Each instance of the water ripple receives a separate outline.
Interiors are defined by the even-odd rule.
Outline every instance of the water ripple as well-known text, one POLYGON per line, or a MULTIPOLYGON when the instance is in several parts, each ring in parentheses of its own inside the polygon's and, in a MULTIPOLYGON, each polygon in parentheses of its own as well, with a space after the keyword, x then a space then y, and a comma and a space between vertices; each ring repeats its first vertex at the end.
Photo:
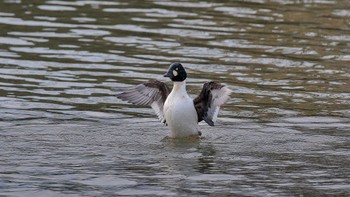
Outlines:
POLYGON ((11 196, 60 196, 64 195, 83 196, 145 195, 154 196, 246 196, 349 196, 348 182, 350 97, 349 88, 349 19, 348 2, 323 0, 309 1, 280 0, 270 1, 259 0, 210 2, 198 1, 98 1, 32 1, 7 0, 0 3, 0 147, 2 155, 0 161, 0 195, 11 196), (197 142, 163 140, 170 133, 157 119, 151 108, 131 105, 116 98, 116 89, 155 79, 171 84, 163 75, 171 62, 182 62, 188 73, 187 86, 190 96, 194 97, 199 93, 204 82, 212 80, 221 82, 232 90, 231 99, 222 107, 215 128, 199 123, 203 138, 197 142))

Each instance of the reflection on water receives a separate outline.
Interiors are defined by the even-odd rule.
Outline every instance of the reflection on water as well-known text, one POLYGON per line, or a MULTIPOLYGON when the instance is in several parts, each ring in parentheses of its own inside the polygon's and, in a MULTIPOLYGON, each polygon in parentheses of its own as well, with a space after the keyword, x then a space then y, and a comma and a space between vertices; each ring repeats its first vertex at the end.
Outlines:
POLYGON ((0 3, 0 140, 1 154, 0 195, 22 196, 99 195, 138 195, 161 196, 196 195, 234 195, 267 196, 350 195, 349 171, 350 85, 349 49, 350 7, 347 1, 210 1, 149 1, 141 3, 136 1, 29 1, 7 0, 0 3), (170 132, 158 122, 151 109, 126 104, 115 97, 115 88, 139 83, 152 78, 164 80, 162 75, 171 62, 182 62, 189 72, 188 89, 193 96, 199 92, 203 82, 210 80, 220 81, 228 85, 233 91, 232 97, 224 107, 216 127, 201 126, 204 138, 194 142, 165 142, 161 140, 170 132))

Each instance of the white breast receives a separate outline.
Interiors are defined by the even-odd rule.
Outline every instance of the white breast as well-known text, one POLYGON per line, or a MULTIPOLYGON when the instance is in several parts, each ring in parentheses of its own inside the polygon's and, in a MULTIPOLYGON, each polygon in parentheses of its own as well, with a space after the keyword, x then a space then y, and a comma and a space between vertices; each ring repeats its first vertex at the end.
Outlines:
POLYGON ((194 135, 198 135, 198 120, 197 113, 194 106, 193 101, 188 95, 186 91, 184 82, 176 82, 172 91, 167 98, 164 105, 164 113, 167 124, 171 131, 171 137, 184 137, 194 135), (178 83, 184 83, 182 84, 176 84, 178 83))

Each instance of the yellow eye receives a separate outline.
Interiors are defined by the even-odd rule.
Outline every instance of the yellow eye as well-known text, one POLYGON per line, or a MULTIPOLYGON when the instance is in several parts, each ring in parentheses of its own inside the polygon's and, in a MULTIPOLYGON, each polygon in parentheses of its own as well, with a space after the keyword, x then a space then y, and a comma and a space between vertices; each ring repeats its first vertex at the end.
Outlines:
POLYGON ((178 71, 178 67, 176 67, 175 70, 178 71))

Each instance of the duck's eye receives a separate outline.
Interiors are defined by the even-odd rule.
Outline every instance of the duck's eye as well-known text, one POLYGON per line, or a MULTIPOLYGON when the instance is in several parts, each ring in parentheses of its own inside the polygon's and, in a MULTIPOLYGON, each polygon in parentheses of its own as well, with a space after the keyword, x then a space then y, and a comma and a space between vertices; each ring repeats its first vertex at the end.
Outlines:
POLYGON ((179 68, 177 67, 175 69, 177 72, 179 68))

